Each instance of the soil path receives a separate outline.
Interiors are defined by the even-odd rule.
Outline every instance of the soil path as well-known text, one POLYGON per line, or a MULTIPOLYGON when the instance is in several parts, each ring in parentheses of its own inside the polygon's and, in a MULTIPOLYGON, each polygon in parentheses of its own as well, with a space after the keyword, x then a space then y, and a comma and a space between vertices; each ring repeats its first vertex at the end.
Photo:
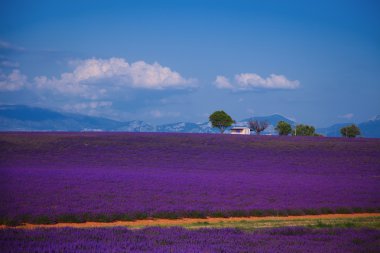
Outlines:
MULTIPOLYGON (((171 219, 150 219, 131 221, 118 221, 106 223, 104 222, 96 222, 74 223, 61 223, 44 225, 46 224, 25 224, 11 228, 29 229, 42 228, 58 228, 62 227, 83 228, 108 227, 123 226, 133 228, 156 226, 180 226, 189 225, 197 223, 206 223, 210 224, 214 223, 227 222, 252 221, 281 221, 304 220, 321 220, 338 219, 357 218, 376 217, 380 217, 380 213, 356 213, 354 214, 333 214, 315 215, 293 216, 282 217, 280 216, 254 217, 241 217, 219 218, 212 217, 204 218, 193 218, 171 219)), ((0 229, 10 228, 1 224, 0 229)))

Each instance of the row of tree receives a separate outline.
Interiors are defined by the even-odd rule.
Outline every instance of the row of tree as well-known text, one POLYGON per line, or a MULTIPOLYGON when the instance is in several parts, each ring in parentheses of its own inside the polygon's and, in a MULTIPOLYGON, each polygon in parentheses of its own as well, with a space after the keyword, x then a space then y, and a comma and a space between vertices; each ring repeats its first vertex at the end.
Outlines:
POLYGON ((291 125, 288 123, 284 121, 279 121, 275 129, 279 134, 280 135, 288 135, 290 134, 296 136, 321 136, 321 135, 316 133, 315 130, 316 129, 312 126, 302 124, 296 125, 294 129, 292 129, 291 125))
MULTIPOLYGON (((290 134, 296 136, 322 136, 315 132, 315 128, 312 126, 302 124, 296 125, 294 130, 290 124, 284 121, 279 121, 275 129, 278 133, 280 135, 286 136, 290 134)), ((210 122, 211 122, 212 126, 218 128, 223 134, 226 129, 236 122, 228 114, 223 111, 216 111, 208 117, 210 122)), ((270 124, 266 121, 252 120, 248 122, 248 127, 258 135, 266 129, 270 124)), ((357 126, 353 124, 354 125, 344 127, 340 129, 341 135, 345 137, 355 137, 360 135, 360 130, 357 126)))
MULTIPOLYGON (((289 135, 289 134, 301 136, 321 136, 320 134, 316 133, 315 132, 315 128, 312 126, 300 124, 301 125, 296 125, 295 129, 292 129, 291 125, 288 123, 284 121, 279 121, 275 129, 279 134, 280 135, 289 135)), ((361 134, 359 128, 354 124, 352 124, 352 125, 344 127, 340 129, 340 132, 343 137, 355 137, 361 134)))

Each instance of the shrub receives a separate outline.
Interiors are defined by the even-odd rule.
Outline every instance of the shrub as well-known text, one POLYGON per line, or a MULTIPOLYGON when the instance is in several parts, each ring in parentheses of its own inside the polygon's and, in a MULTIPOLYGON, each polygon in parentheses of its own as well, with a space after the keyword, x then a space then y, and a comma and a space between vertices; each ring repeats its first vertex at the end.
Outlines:
POLYGON ((32 221, 32 223, 37 224, 53 224, 57 222, 51 219, 47 216, 46 215, 42 215, 40 216, 35 217, 32 221))
POLYGON ((263 217, 264 216, 276 216, 278 215, 278 211, 273 209, 267 209, 263 211, 264 213, 263 217))
POLYGON ((234 211, 229 211, 228 214, 228 216, 233 217, 247 217, 249 216, 249 212, 248 212, 244 210, 232 210, 234 211))
POLYGON ((288 212, 285 210, 279 210, 278 212, 277 210, 277 215, 280 216, 284 216, 284 217, 288 216, 288 212))
POLYGON ((334 212, 334 210, 330 208, 326 207, 324 207, 320 209, 320 212, 323 214, 333 214, 334 212))
POLYGON ((134 219, 131 215, 127 214, 123 214, 120 218, 120 220, 125 221, 133 221, 134 219))
POLYGON ((214 211, 212 212, 211 212, 210 216, 214 217, 218 217, 227 218, 228 216, 227 214, 222 211, 214 211))
POLYGON ((192 210, 191 211, 187 211, 186 213, 186 217, 195 218, 207 218, 206 214, 200 211, 192 210))
POLYGON ((161 211, 163 212, 159 212, 152 215, 153 218, 170 219, 177 219, 179 218, 178 214, 172 211, 161 211))
POLYGON ((7 226, 11 226, 12 227, 17 226, 23 224, 20 221, 20 220, 14 218, 12 219, 2 221, 2 225, 3 224, 7 226))
POLYGON ((100 222, 112 222, 112 219, 108 216, 104 214, 98 214, 93 217, 93 221, 100 222))
POLYGON ((114 213, 116 214, 112 214, 110 217, 111 220, 113 221, 117 221, 122 220, 122 219, 124 215, 120 213, 114 213))
POLYGON ((325 228, 330 228, 334 226, 332 224, 328 224, 323 222, 320 220, 318 220, 316 225, 311 225, 310 227, 325 228))
POLYGON ((308 215, 316 215, 320 214, 320 210, 312 208, 307 208, 309 209, 304 209, 304 213, 308 215))
POLYGON ((353 209, 352 207, 352 211, 355 213, 362 213, 364 211, 363 208, 358 207, 354 207, 353 209))
POLYGON ((343 207, 338 208, 336 209, 336 213, 343 214, 348 214, 353 213, 351 209, 349 208, 343 207))
POLYGON ((65 214, 63 215, 62 215, 57 218, 57 222, 72 223, 81 223, 86 221, 83 217, 83 216, 81 217, 74 214, 65 214))
POLYGON ((254 216, 259 217, 265 216, 265 212, 262 210, 258 210, 254 209, 254 210, 249 211, 250 216, 254 216))
POLYGON ((135 214, 134 217, 136 220, 147 219, 149 217, 147 213, 143 212, 139 212, 135 214))
POLYGON ((375 213, 377 211, 376 208, 368 207, 369 208, 365 208, 365 211, 369 213, 375 213))
POLYGON ((306 214, 300 209, 288 209, 287 211, 288 215, 295 216, 300 216, 306 214))

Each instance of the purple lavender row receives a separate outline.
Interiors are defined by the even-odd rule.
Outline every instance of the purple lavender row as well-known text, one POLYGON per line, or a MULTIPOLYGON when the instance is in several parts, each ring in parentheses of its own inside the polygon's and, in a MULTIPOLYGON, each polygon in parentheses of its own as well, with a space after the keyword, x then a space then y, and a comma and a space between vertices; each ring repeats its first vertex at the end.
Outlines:
POLYGON ((0 219, 3 224, 9 221, 27 221, 37 223, 45 223, 92 220, 107 221, 115 219, 135 219, 150 217, 172 218, 181 217, 269 215, 314 214, 318 213, 373 212, 378 211, 380 206, 380 140, 309 137, 269 137, 191 134, 81 133, 1 133, 0 138, 0 219))
POLYGON ((71 228, 26 230, 12 229, 0 230, 0 252, 10 252, 88 252, 280 252, 284 253, 291 252, 322 252, 327 253, 332 252, 337 253, 342 252, 346 253, 353 252, 380 252, 380 231, 365 229, 313 229, 298 227, 292 227, 258 230, 250 232, 245 232, 235 229, 210 229, 188 230, 181 228, 148 228, 140 230, 129 230, 125 228, 117 227, 111 228, 75 229, 71 228))

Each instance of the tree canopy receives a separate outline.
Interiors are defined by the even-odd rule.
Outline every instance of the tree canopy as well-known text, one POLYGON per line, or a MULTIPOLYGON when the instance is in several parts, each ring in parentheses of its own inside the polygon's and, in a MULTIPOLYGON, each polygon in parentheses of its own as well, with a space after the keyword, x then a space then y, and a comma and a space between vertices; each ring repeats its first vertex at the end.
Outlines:
POLYGON ((292 134, 298 136, 313 136, 318 135, 315 132, 315 128, 312 126, 300 124, 296 126, 295 130, 293 130, 292 134))
POLYGON ((277 124, 276 128, 275 129, 279 134, 280 135, 287 135, 291 134, 292 130, 291 125, 288 123, 284 121, 279 121, 277 124))
POLYGON ((216 111, 209 116, 209 120, 211 123, 213 127, 219 128, 220 132, 223 133, 224 133, 225 129, 230 126, 235 122, 229 115, 222 110, 220 111, 216 111))
POLYGON ((359 127, 358 127, 354 124, 352 124, 352 125, 344 127, 340 129, 340 132, 343 137, 349 137, 353 138, 356 137, 356 136, 361 134, 359 127))

